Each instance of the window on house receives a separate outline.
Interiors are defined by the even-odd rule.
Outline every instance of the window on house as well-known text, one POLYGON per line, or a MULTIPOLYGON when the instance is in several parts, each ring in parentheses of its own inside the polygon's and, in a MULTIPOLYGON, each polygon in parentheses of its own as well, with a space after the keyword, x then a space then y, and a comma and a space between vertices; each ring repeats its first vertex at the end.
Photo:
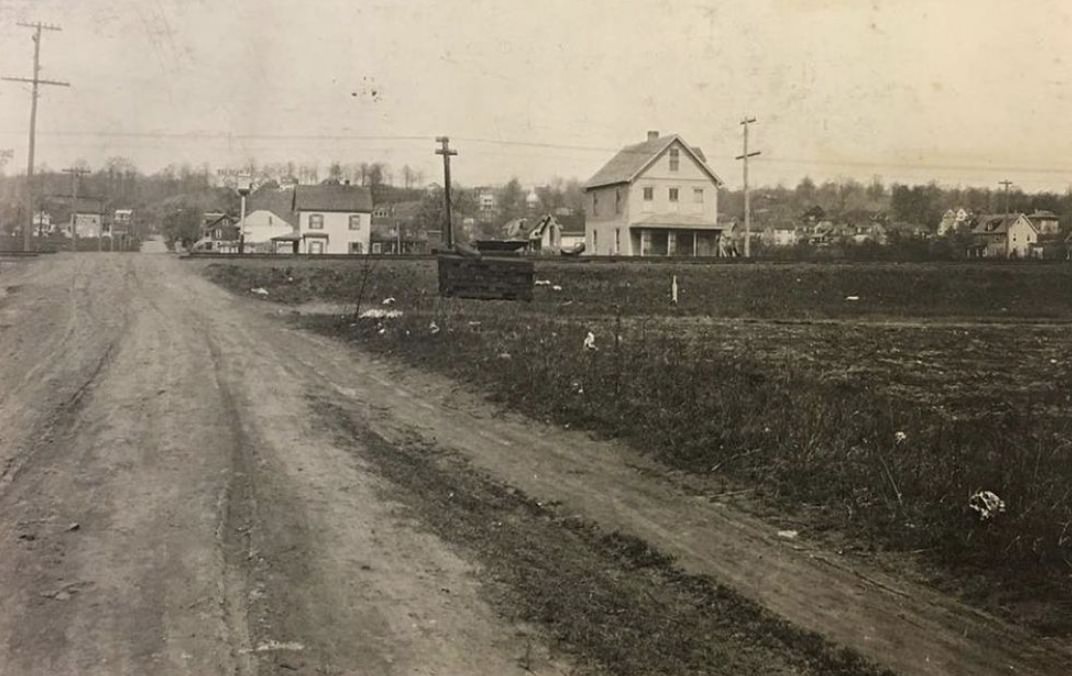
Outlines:
POLYGON ((356 214, 349 215, 349 230, 359 230, 361 225, 360 220, 360 215, 356 214))
POLYGON ((592 215, 597 217, 598 213, 598 195, 595 193, 593 193, 592 198, 592 215))
POLYGON ((620 215, 621 211, 621 192, 620 188, 616 189, 615 196, 615 213, 620 215))
POLYGON ((615 228, 615 236, 614 249, 615 253, 620 253, 621 249, 620 242, 620 228, 615 228))
POLYGON ((363 247, 361 242, 350 242, 349 245, 349 252, 352 254, 363 254, 363 247))
POLYGON ((679 202, 679 188, 669 188, 669 202, 679 202))
POLYGON ((322 230, 324 227, 324 216, 321 214, 310 214, 308 223, 310 230, 322 230))
POLYGON ((675 172, 679 170, 680 158, 680 152, 678 148, 671 148, 669 152, 669 158, 670 170, 675 172))
POLYGON ((382 254, 382 243, 377 242, 371 244, 371 252, 374 254, 382 254))
POLYGON ((643 200, 649 202, 653 201, 654 197, 654 187, 644 187, 643 190, 643 200))
POLYGON ((598 252, 598 231, 593 231, 592 235, 593 251, 592 253, 594 254, 598 252))
POLYGON ((704 189, 700 188, 696 188, 693 190, 694 198, 694 203, 701 204, 704 202, 704 189))
POLYGON ((273 225, 273 218, 274 217, 270 216, 268 218, 268 225, 273 225))

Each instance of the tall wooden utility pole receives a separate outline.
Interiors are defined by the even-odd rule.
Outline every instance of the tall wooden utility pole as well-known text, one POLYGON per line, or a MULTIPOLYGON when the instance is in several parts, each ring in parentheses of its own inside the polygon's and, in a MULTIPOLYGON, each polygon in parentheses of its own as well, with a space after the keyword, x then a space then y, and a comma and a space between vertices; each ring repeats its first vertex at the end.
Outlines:
POLYGON ((749 125, 756 122, 756 118, 752 117, 747 117, 740 122, 743 127, 743 153, 735 158, 738 160, 743 160, 743 179, 744 201, 745 234, 744 251, 744 255, 747 259, 751 257, 750 245, 751 241, 750 196, 748 179, 749 179, 748 162, 750 158, 762 154, 758 151, 749 153, 748 149, 749 129, 749 125))
POLYGON ((1009 214, 1010 203, 1009 190, 1013 183, 1007 179, 1000 182, 999 181, 999 185, 1003 186, 1004 190, 1004 213, 1009 214))
POLYGON ((443 156, 444 166, 444 182, 446 217, 446 227, 444 235, 445 243, 448 250, 452 249, 454 245, 452 227, 452 223, 450 161, 450 157, 457 155, 457 151, 449 149, 449 137, 437 137, 435 141, 442 146, 434 152, 443 156))
POLYGON ((60 31, 60 27, 39 22, 31 23, 19 22, 17 25, 33 29, 34 53, 33 78, 2 77, 2 80, 31 83, 32 87, 31 112, 29 134, 29 141, 27 165, 27 219, 23 234, 23 249, 28 252, 31 248, 31 233, 34 222, 34 207, 33 182, 37 108, 39 95, 39 85, 47 85, 69 87, 69 83, 57 81, 46 80, 40 79, 40 49, 43 30, 60 31))
MULTIPOLYGON (((78 200, 78 193, 80 177, 89 173, 88 169, 74 167, 61 170, 72 176, 72 194, 71 217, 71 233, 72 237, 71 250, 77 252, 77 222, 78 200)), ((98 249, 100 249, 101 234, 98 230, 98 249)))

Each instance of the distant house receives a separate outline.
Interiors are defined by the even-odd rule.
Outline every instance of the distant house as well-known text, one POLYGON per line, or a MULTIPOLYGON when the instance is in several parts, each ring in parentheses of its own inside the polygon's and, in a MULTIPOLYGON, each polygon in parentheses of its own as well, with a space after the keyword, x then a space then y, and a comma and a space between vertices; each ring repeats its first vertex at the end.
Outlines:
POLYGON ((702 151, 689 145, 677 134, 662 136, 652 131, 645 142, 624 147, 586 183, 586 251, 594 255, 657 256, 675 255, 696 256, 718 256, 723 229, 718 222, 717 198, 722 181, 707 164, 702 151))
POLYGON ((1030 221, 1040 236, 1053 235, 1058 235, 1060 230, 1060 224, 1058 216, 1051 211, 1045 210, 1038 210, 1027 216, 1030 221))
POLYGON ((110 231, 111 235, 116 236, 124 235, 131 232, 133 225, 133 209, 116 209, 113 214, 110 231))
POLYGON ((812 246, 827 246, 832 243, 836 236, 835 227, 832 221, 826 220, 821 220, 811 230, 808 241, 812 246))
POLYGON ((560 238, 560 249, 565 252, 577 252, 581 246, 585 244, 585 214, 581 212, 575 212, 571 209, 564 207, 555 210, 554 214, 561 227, 560 238))
POLYGON ((294 190, 293 211, 296 217, 300 239, 299 252, 311 254, 363 254, 369 252, 371 236, 372 197, 370 189, 346 184, 328 184, 322 185, 297 186, 294 190))
POLYGON ((239 228, 237 224, 237 219, 228 215, 215 212, 209 212, 204 215, 202 230, 202 238, 195 243, 193 250, 198 251, 213 251, 221 253, 238 253, 239 228))
POLYGON ((529 250, 536 253, 558 253, 562 247, 561 241, 562 227, 554 215, 546 215, 536 221, 535 226, 528 232, 529 250))
POLYGON ((262 253, 293 253, 293 243, 301 239, 297 237, 296 216, 293 211, 294 187, 281 188, 272 186, 263 188, 250 195, 247 202, 247 212, 245 222, 241 223, 243 246, 246 251, 262 253))
POLYGON ((56 230, 53 222, 51 213, 44 211, 36 211, 33 217, 33 236, 39 236, 53 234, 56 230))
POLYGON ((417 254, 426 252, 428 248, 428 239, 426 233, 421 231, 417 224, 422 202, 415 200, 377 206, 373 212, 371 221, 372 225, 370 244, 370 252, 374 254, 417 254))
POLYGON ((970 212, 963 208, 950 209, 945 212, 938 226, 937 231, 938 236, 942 237, 954 233, 959 229, 961 225, 965 224, 970 220, 971 216, 970 212))
POLYGON ((73 205, 68 199, 68 215, 64 230, 67 236, 72 236, 72 224, 74 228, 73 234, 83 238, 100 238, 103 233, 103 205, 99 199, 79 197, 73 205))
POLYGON ((972 242, 967 251, 969 256, 980 257, 1025 257, 1031 255, 1032 247, 1038 242, 1038 232, 1030 220, 1023 214, 994 214, 980 216, 971 232, 972 242))
POLYGON ((498 214, 498 202, 494 188, 484 186, 476 189, 478 212, 478 218, 483 222, 492 222, 498 214))

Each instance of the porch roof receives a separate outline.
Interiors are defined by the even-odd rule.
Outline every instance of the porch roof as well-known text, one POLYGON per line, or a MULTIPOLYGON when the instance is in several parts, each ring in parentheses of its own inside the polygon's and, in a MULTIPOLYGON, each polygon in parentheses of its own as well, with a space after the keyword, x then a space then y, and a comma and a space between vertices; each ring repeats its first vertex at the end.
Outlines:
POLYGON ((633 229, 665 229, 721 231, 726 228, 696 215, 650 215, 637 222, 631 223, 629 227, 633 229))

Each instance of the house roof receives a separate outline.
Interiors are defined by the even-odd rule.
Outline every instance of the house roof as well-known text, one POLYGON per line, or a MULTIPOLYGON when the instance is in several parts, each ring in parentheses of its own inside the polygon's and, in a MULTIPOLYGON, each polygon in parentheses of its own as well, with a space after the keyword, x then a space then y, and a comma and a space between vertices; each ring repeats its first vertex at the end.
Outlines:
POLYGON ((329 184, 310 186, 297 186, 294 190, 293 211, 328 211, 352 213, 357 212, 371 212, 373 208, 371 191, 367 188, 357 186, 340 184, 329 184))
POLYGON ((672 134, 625 147, 613 157, 584 185, 586 189, 631 182, 676 142, 696 161, 704 172, 720 186, 724 183, 707 164, 702 151, 689 145, 678 135, 672 134))
POLYGON ((252 213, 258 211, 268 211, 287 223, 295 222, 293 209, 294 201, 294 187, 285 188, 269 187, 264 187, 251 194, 247 200, 247 213, 252 213))
POLYGON ((1028 216, 1029 219, 1052 220, 1058 219, 1058 216, 1053 212, 1049 210, 1036 210, 1028 216))
POLYGON ((1004 234, 1008 232, 1010 227, 1022 218, 1033 230, 1035 227, 1031 221, 1023 216, 1023 214, 1015 213, 1017 214, 994 214, 980 215, 976 224, 972 231, 973 234, 989 234, 993 235, 1004 234))

